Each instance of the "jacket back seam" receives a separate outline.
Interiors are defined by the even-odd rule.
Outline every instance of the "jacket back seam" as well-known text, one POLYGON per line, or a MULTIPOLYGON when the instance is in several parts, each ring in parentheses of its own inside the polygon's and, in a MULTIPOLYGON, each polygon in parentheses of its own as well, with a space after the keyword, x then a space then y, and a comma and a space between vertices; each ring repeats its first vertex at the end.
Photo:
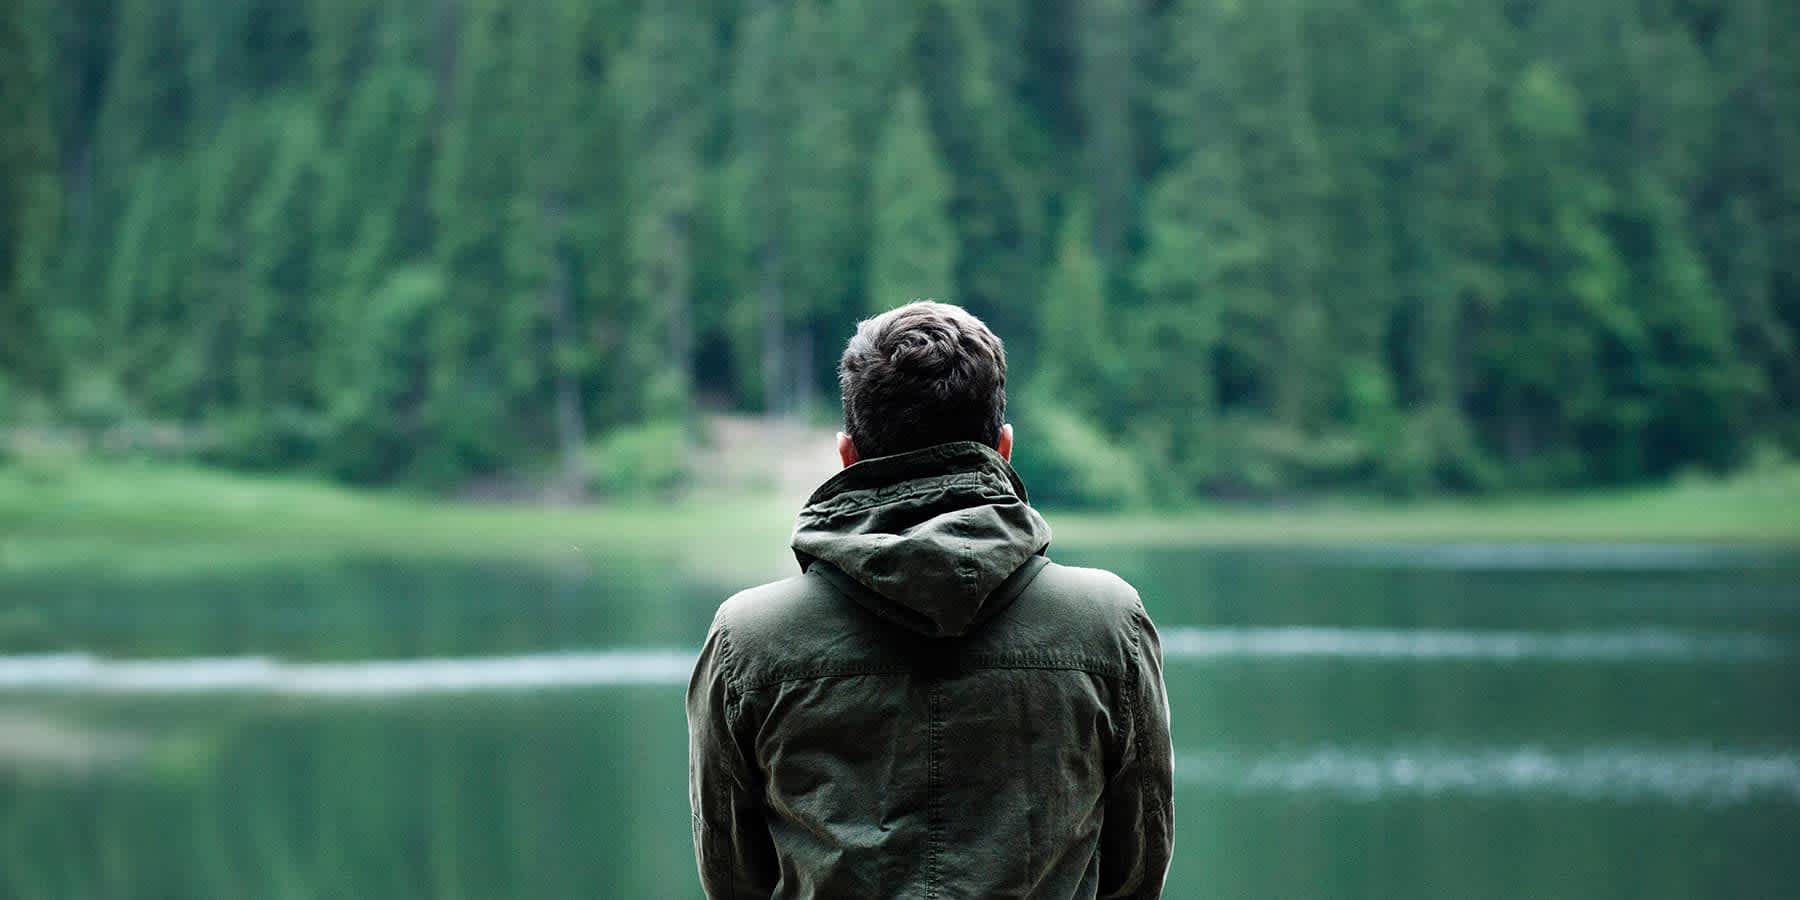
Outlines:
MULTIPOLYGON (((1148 799, 1156 817, 1160 819, 1165 815, 1163 799, 1155 788, 1152 766, 1143 759, 1146 748, 1142 746, 1149 727, 1148 713, 1141 697, 1141 678, 1136 676, 1142 672, 1142 660, 1143 626, 1138 616, 1134 615, 1132 619, 1134 638, 1132 651, 1135 663, 1132 684, 1134 722, 1133 729, 1133 738, 1139 745, 1136 749, 1140 771, 1140 788, 1142 795, 1148 799)), ((1140 602, 1139 610, 1143 610, 1140 602)))
POLYGON ((942 681, 935 681, 930 690, 928 703, 929 785, 931 815, 927 871, 929 899, 938 897, 941 880, 939 870, 943 837, 944 819, 942 806, 943 790, 941 750, 942 736, 942 681))

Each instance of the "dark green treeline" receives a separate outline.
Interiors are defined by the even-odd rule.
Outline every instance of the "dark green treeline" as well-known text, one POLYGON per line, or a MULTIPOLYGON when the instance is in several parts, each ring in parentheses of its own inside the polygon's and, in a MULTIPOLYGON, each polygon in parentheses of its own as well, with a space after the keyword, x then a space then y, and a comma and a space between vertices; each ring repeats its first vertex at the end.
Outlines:
POLYGON ((351 481, 440 483, 573 460, 598 434, 713 407, 808 415, 830 409, 834 354, 858 316, 920 295, 955 299, 989 320, 1013 348, 1016 416, 1062 470, 1050 490, 1097 500, 1368 485, 1396 491, 1485 490, 1630 481, 1742 460, 1760 445, 1800 447, 1800 6, 1768 0, 1115 0, 963 3, 944 0, 388 0, 14 0, 0 13, 0 415, 18 423, 171 423, 224 462, 320 470, 351 481))

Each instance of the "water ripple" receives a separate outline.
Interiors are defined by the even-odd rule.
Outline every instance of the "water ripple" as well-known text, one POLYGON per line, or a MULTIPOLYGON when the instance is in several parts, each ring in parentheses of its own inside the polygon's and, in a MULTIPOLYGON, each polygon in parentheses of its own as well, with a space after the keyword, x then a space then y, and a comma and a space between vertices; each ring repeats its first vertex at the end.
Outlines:
POLYGON ((1769 800, 1800 804, 1800 753, 1784 750, 1732 750, 1706 746, 1608 745, 1560 750, 1537 746, 1461 749, 1425 745, 1378 750, 1332 746, 1258 754, 1214 751, 1179 754, 1176 760, 1176 777, 1180 783, 1240 793, 1324 794, 1359 801, 1373 801, 1397 795, 1442 796, 1550 795, 1583 800, 1648 800, 1707 805, 1730 805, 1769 800))
MULTIPOLYGON (((184 694, 246 692, 312 696, 380 696, 621 685, 677 685, 686 683, 694 660, 693 652, 666 648, 482 657, 324 662, 290 662, 262 656, 114 660, 83 653, 0 656, 0 691, 70 691, 98 693, 184 694)), ((1790 645, 1755 633, 1702 633, 1663 629, 1558 632, 1361 629, 1313 627, 1227 628, 1170 627, 1161 632, 1165 657, 1172 661, 1275 658, 1329 658, 1406 661, 1457 660, 1545 660, 1574 662, 1669 661, 1751 662, 1791 656, 1790 645)))
POLYGON ((266 693, 301 696, 388 696, 619 685, 685 685, 694 662, 693 652, 670 650, 624 650, 598 652, 461 658, 295 663, 264 657, 199 658, 119 661, 81 654, 0 657, 0 691, 38 690, 145 694, 266 693))
POLYGON ((1464 660, 1606 662, 1666 661, 1754 662, 1779 659, 1792 655, 1789 643, 1751 632, 1701 632, 1664 628, 1558 631, 1342 628, 1314 626, 1210 628, 1176 626, 1161 630, 1164 657, 1173 660, 1322 657, 1367 660, 1464 660))

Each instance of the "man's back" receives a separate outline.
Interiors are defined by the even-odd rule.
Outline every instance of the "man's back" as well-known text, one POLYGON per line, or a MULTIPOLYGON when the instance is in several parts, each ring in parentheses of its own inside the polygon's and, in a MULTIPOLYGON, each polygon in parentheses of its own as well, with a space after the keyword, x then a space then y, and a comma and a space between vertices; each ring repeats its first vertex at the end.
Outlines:
POLYGON ((1050 536, 1006 462, 989 447, 963 441, 863 462, 827 482, 802 511, 794 543, 805 574, 738 594, 721 607, 689 690, 693 822, 703 880, 714 897, 1053 897, 1156 896, 1171 847, 1170 746, 1157 635, 1131 587, 1108 572, 1059 566, 1042 555, 1050 536))

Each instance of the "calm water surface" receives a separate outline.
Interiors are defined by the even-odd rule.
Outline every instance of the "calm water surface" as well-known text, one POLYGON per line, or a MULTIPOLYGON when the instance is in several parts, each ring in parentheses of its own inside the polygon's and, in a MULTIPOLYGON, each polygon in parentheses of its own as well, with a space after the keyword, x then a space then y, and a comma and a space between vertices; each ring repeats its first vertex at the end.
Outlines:
MULTIPOLYGON (((366 560, 165 576, 0 572, 0 898, 696 897, 687 820, 682 690, 690 657, 728 585, 666 565, 574 557, 560 564, 429 564, 366 560)), ((1058 551, 1060 560, 1108 565, 1136 582, 1163 631, 1177 752, 1178 853, 1169 882, 1171 897, 1780 897, 1800 882, 1800 557, 1786 551, 1681 547, 1402 547, 1289 550, 1058 551)))

